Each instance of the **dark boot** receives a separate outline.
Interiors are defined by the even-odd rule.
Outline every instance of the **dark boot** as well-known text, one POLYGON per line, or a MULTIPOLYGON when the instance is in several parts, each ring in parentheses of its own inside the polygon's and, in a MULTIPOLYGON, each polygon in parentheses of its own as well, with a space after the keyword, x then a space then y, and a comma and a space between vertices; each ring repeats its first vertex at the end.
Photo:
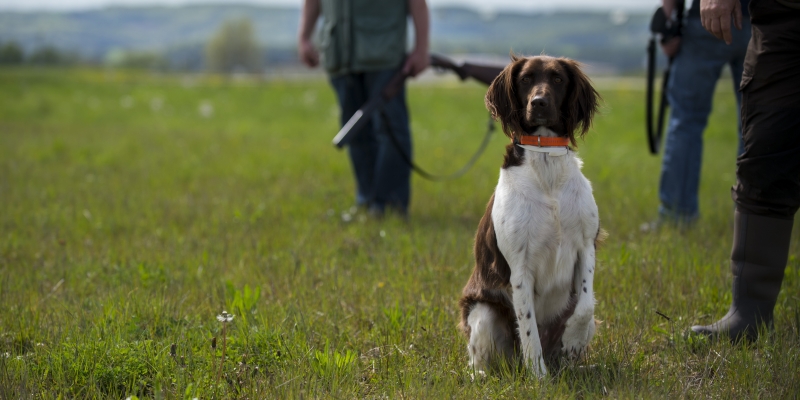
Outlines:
POLYGON ((734 235, 731 259, 731 266, 733 277, 732 295, 733 299, 728 312, 722 319, 708 326, 692 326, 694 332, 713 337, 726 334, 731 340, 737 341, 743 337, 749 341, 757 338, 760 325, 772 326, 773 318, 773 311, 781 286, 787 261, 793 221, 742 213, 735 211, 734 235))

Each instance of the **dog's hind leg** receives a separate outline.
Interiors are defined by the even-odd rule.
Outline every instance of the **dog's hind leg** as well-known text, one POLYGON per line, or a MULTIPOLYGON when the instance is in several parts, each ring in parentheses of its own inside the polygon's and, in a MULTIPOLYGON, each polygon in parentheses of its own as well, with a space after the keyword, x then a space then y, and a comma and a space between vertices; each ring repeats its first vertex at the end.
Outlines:
POLYGON ((482 373, 486 370, 500 361, 510 359, 513 355, 514 347, 513 331, 509 330, 510 325, 505 316, 487 303, 478 302, 472 308, 467 319, 470 330, 468 349, 470 359, 469 366, 475 371, 482 373))

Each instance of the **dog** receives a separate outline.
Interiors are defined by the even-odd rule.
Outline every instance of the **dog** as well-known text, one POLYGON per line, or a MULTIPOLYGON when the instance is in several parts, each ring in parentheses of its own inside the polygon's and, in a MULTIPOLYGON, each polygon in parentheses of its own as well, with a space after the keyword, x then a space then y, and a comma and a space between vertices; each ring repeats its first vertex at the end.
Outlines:
POLYGON ((596 247, 606 234, 599 227, 599 217, 590 182, 581 173, 582 162, 575 153, 576 138, 582 138, 589 129, 601 98, 575 60, 545 56, 523 57, 511 53, 511 63, 494 79, 485 96, 485 103, 493 118, 500 121, 504 132, 512 141, 507 145, 498 183, 477 229, 474 245, 475 266, 459 301, 461 312, 460 330, 468 337, 469 368, 481 373, 502 361, 520 360, 539 377, 545 376, 549 366, 564 356, 575 359, 584 353, 595 332, 593 278, 595 270, 596 247))

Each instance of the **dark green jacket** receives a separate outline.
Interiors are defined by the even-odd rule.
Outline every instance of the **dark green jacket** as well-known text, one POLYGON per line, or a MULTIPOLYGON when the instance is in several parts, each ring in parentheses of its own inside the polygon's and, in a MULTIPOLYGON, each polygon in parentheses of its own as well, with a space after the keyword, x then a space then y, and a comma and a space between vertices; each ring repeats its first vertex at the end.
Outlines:
POLYGON ((408 7, 406 0, 321 0, 321 13, 323 17, 320 45, 323 65, 329 74, 336 75, 389 69, 398 67, 405 57, 406 45, 408 7))

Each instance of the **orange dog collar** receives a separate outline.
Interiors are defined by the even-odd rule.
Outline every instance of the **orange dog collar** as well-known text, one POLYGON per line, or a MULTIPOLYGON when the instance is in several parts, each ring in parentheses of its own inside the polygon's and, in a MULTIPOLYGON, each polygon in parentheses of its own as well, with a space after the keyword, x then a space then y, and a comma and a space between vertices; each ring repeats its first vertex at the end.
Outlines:
POLYGON ((569 138, 563 137, 547 137, 532 135, 521 135, 520 138, 520 144, 525 145, 529 145, 541 147, 567 147, 570 143, 569 138))

